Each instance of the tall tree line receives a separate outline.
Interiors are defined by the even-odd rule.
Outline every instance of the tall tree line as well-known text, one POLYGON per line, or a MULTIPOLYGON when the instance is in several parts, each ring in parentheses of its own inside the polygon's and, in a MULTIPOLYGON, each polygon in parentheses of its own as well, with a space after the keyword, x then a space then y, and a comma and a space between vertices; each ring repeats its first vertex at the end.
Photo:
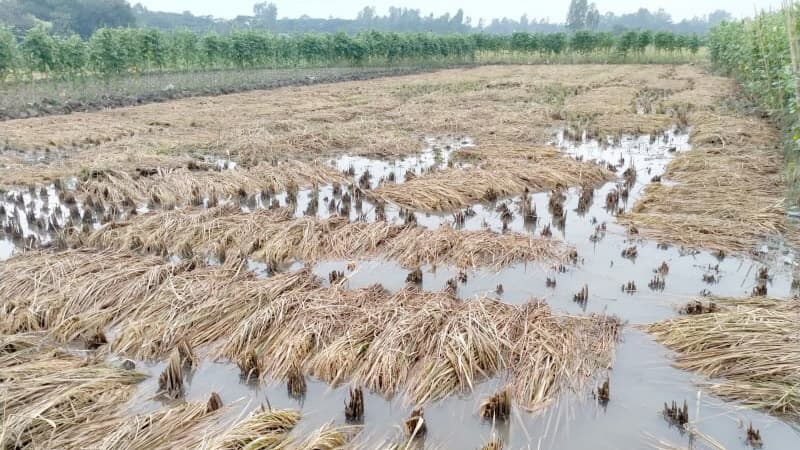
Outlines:
POLYGON ((586 0, 572 0, 564 22, 551 22, 545 19, 534 19, 524 15, 518 18, 497 18, 487 23, 481 20, 473 20, 462 10, 437 16, 413 8, 391 7, 383 15, 373 7, 364 7, 354 19, 301 17, 297 18, 280 18, 280 8, 273 2, 259 2, 254 5, 252 15, 240 16, 230 20, 223 20, 208 16, 196 16, 188 12, 174 13, 151 11, 140 4, 132 6, 125 0, 0 0, 0 23, 8 27, 19 37, 34 26, 45 26, 51 33, 63 35, 74 33, 86 38, 100 27, 134 26, 170 30, 185 29, 197 32, 214 32, 225 34, 237 30, 268 30, 275 33, 342 32, 353 34, 370 30, 405 32, 457 33, 478 32, 509 35, 515 32, 551 33, 582 30, 609 31, 618 34, 633 29, 705 34, 709 28, 732 17, 726 11, 716 11, 706 16, 675 22, 669 14, 662 10, 652 12, 643 8, 629 14, 601 13, 597 5, 586 0))
POLYGON ((226 69, 413 64, 472 62, 481 57, 505 56, 548 59, 562 55, 583 57, 594 55, 604 60, 624 58, 630 54, 643 56, 649 48, 660 54, 683 55, 697 52, 701 42, 697 35, 679 35, 667 32, 629 31, 619 36, 606 32, 578 31, 572 34, 517 32, 511 35, 495 35, 484 33, 443 34, 425 33, 400 33, 371 31, 357 34, 333 33, 278 34, 262 31, 235 31, 226 35, 214 33, 199 34, 184 30, 166 32, 150 28, 100 28, 86 41, 75 35, 67 37, 52 36, 42 27, 33 27, 18 42, 9 31, 0 28, 0 81, 11 75, 14 79, 35 80, 42 76, 71 79, 85 76, 131 74, 166 71, 226 69))
POLYGON ((10 27, 21 33, 36 26, 44 26, 48 28, 54 33, 63 35, 70 34, 77 34, 83 37, 88 37, 96 30, 103 27, 117 27, 132 26, 136 24, 136 18, 127 0, 0 0, 0 23, 10 27))

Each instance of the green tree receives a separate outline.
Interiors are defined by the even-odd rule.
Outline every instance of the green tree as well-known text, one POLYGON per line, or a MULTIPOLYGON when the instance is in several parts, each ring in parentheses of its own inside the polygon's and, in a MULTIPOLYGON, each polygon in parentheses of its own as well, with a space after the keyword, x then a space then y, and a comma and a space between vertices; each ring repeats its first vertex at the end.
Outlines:
POLYGON ((59 34, 66 34, 77 33, 86 39, 97 29, 104 26, 111 27, 122 27, 134 25, 135 21, 130 4, 125 0, 2 0, 0 10, 8 8, 14 10, 17 16, 24 15, 52 24, 53 31, 59 34))
POLYGON ((595 4, 592 3, 586 13, 585 20, 585 28, 592 30, 597 30, 600 22, 600 14, 595 4))
POLYGON ((277 22, 277 18, 278 12, 277 7, 274 3, 260 2, 253 5, 253 12, 255 17, 262 25, 270 27, 274 26, 277 22))
POLYGON ((21 45, 23 56, 28 68, 32 72, 48 73, 56 67, 56 42, 44 27, 40 25, 30 29, 25 35, 21 45))
POLYGON ((568 11, 566 22, 566 27, 573 32, 585 28, 586 22, 586 16, 589 8, 587 0, 571 0, 568 11))
POLYGON ((595 29, 599 26, 600 15, 595 3, 589 4, 587 0, 571 0, 566 21, 566 26, 571 32, 588 29, 595 29))
POLYGON ((638 33, 634 31, 627 31, 620 36, 617 42, 617 51, 624 56, 630 51, 635 49, 639 41, 638 38, 638 33))
POLYGON ((16 63, 16 42, 14 37, 8 29, 0 26, 0 81, 4 80, 7 75, 12 71, 16 63))
POLYGON ((104 75, 108 75, 116 73, 120 73, 126 68, 126 59, 129 55, 124 52, 118 34, 115 30, 108 28, 101 28, 94 33, 89 42, 89 55, 90 65, 96 70, 104 75))
POLYGON ((66 38, 62 39, 56 41, 56 54, 57 56, 56 65, 59 71, 68 76, 74 76, 80 74, 85 70, 88 60, 88 55, 86 43, 77 35, 73 34, 66 38))
POLYGON ((634 45, 634 49, 639 53, 643 53, 646 51, 647 47, 651 45, 653 41, 653 33, 649 30, 642 30, 638 35, 638 37, 634 45))
POLYGON ((358 12, 356 20, 357 22, 361 22, 366 24, 370 24, 376 16, 376 12, 375 7, 369 6, 365 6, 362 10, 358 12))
POLYGON ((200 41, 200 46, 202 57, 201 62, 203 66, 207 68, 214 67, 220 67, 225 66, 228 60, 229 53, 229 41, 216 33, 210 33, 202 37, 200 41))
POLYGON ((547 54, 555 54, 557 55, 563 52, 566 47, 567 43, 567 36, 563 33, 553 33, 544 35, 542 46, 547 54))
POLYGON ((657 51, 670 51, 674 50, 675 46, 675 37, 672 33, 666 32, 659 32, 655 34, 653 39, 653 43, 657 51))
POLYGON ((69 24, 70 30, 75 32, 84 37, 88 37, 96 30, 103 27, 127 27, 135 24, 135 18, 129 4, 126 0, 75 0, 66 2, 66 3, 73 5, 65 11, 69 18, 69 24))
POLYGON ((589 54, 596 50, 597 44, 597 37, 593 32, 582 30, 584 31, 578 31, 574 33, 571 39, 570 44, 571 49, 582 54, 589 54))
POLYGON ((138 49, 143 66, 146 70, 163 69, 166 64, 168 47, 164 34, 155 28, 141 29, 137 36, 139 41, 138 45, 138 49))
POLYGON ((701 43, 700 39, 698 35, 693 33, 689 38, 688 43, 688 47, 691 53, 693 54, 697 54, 700 48, 701 44, 701 43))

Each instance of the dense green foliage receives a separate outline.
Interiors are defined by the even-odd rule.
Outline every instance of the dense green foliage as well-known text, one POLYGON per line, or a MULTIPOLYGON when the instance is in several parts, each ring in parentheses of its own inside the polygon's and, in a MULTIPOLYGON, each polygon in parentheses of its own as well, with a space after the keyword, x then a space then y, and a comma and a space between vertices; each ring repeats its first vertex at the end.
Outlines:
POLYGON ((785 11, 760 14, 757 18, 725 23, 713 29, 708 38, 709 55, 716 67, 740 80, 745 90, 771 114, 793 128, 796 141, 800 127, 797 119, 798 109, 798 100, 795 93, 795 71, 793 71, 785 11))
POLYGON ((13 67, 16 59, 16 45, 12 34, 6 28, 0 28, 0 79, 3 79, 13 67))
POLYGON ((532 33, 515 33, 510 36, 483 34, 458 34, 400 33, 371 31, 355 35, 343 34, 313 34, 279 35, 263 32, 239 31, 224 35, 213 33, 200 35, 187 31, 164 32, 154 29, 130 28, 100 28, 86 41, 77 36, 59 37, 50 34, 42 27, 33 27, 18 43, 5 31, 0 36, 0 73, 15 69, 15 74, 69 77, 79 74, 111 74, 206 69, 331 66, 390 65, 408 63, 471 62, 488 55, 536 56, 544 58, 571 53, 577 55, 624 56, 631 52, 642 52, 649 47, 659 53, 672 54, 696 53, 700 44, 699 37, 660 32, 653 37, 651 32, 628 32, 619 37, 605 32, 581 31, 571 35, 563 33, 540 34, 532 33))

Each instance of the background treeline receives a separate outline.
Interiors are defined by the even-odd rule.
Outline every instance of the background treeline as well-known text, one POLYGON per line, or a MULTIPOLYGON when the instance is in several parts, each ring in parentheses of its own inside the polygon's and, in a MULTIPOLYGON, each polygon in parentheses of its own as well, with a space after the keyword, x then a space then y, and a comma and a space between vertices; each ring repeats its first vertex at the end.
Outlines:
POLYGON ((0 0, 0 25, 4 25, 13 31, 17 36, 21 36, 28 30, 37 26, 44 26, 57 35, 78 34, 84 37, 88 37, 96 30, 103 27, 120 27, 135 26, 137 20, 129 3, 125 0, 0 0))
POLYGON ((225 35, 210 33, 202 35, 187 31, 164 32, 156 29, 132 28, 100 28, 86 41, 75 35, 64 37, 53 36, 42 27, 33 27, 18 42, 9 30, 0 30, 0 76, 4 77, 13 72, 18 77, 33 79, 42 75, 64 77, 92 74, 142 73, 156 71, 239 68, 270 68, 351 65, 390 65, 404 63, 472 62, 478 59, 501 55, 521 57, 527 56, 549 58, 570 53, 576 55, 625 56, 649 51, 663 55, 696 53, 702 44, 698 35, 680 35, 667 32, 631 31, 618 35, 606 32, 579 31, 572 34, 560 33, 543 34, 518 32, 509 36, 480 33, 464 34, 403 33, 373 31, 352 35, 343 33, 282 35, 255 31, 238 31, 225 35))
POLYGON ((342 32, 354 34, 371 30, 405 32, 459 33, 478 32, 509 34, 516 32, 532 32, 551 33, 587 29, 591 31, 609 31, 617 34, 630 29, 646 29, 656 31, 705 34, 712 26, 731 18, 729 13, 719 10, 707 15, 676 21, 664 10, 653 11, 643 8, 628 14, 601 13, 594 4, 590 4, 585 0, 573 0, 564 22, 552 22, 546 19, 534 19, 524 15, 519 18, 497 18, 488 23, 470 18, 463 10, 437 16, 422 13, 419 9, 391 7, 383 15, 373 7, 364 7, 354 19, 301 17, 297 18, 279 18, 279 9, 274 3, 260 2, 254 4, 252 15, 240 16, 228 21, 208 16, 196 16, 188 12, 178 13, 151 11, 139 4, 132 6, 127 0, 0 0, 0 24, 5 24, 18 38, 37 25, 45 25, 55 34, 79 34, 86 39, 101 27, 142 27, 166 30, 186 29, 200 33, 215 32, 226 34, 236 30, 267 30, 277 33, 342 32), (591 20, 579 19, 576 27, 575 17, 584 18, 588 15, 591 20))
POLYGON ((754 18, 724 23, 714 29, 707 37, 709 56, 716 67, 741 81, 744 88, 760 106, 786 126, 796 147, 800 139, 800 120, 798 120, 800 91, 798 59, 800 50, 796 37, 800 35, 800 23, 797 19, 796 6, 791 4, 782 10, 770 12, 763 12, 754 18))

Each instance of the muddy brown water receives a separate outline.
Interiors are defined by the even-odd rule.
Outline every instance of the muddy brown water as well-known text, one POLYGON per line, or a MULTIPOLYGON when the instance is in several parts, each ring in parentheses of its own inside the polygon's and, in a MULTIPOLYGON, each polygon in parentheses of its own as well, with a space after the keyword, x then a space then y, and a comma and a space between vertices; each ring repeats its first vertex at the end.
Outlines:
MULTIPOLYGON (((553 239, 562 239, 576 247, 581 261, 561 270, 537 264, 518 264, 498 270, 481 269, 469 271, 467 283, 459 283, 458 296, 464 299, 487 294, 511 303, 523 303, 533 297, 544 298, 555 310, 577 314, 598 312, 615 314, 628 322, 609 375, 611 399, 605 406, 598 403, 589 390, 564 396, 542 410, 532 413, 515 408, 510 421, 493 425, 478 418, 478 403, 504 386, 501 376, 480 383, 473 392, 456 395, 425 407, 428 430, 426 445, 448 448, 478 448, 495 431, 510 448, 575 449, 648 448, 660 439, 685 447, 693 445, 689 436, 666 422, 661 413, 664 402, 688 400, 691 423, 729 449, 746 449, 745 430, 750 423, 761 430, 766 449, 800 449, 800 431, 797 426, 706 394, 699 386, 703 378, 671 367, 672 354, 634 326, 672 317, 687 299, 703 294, 744 297, 754 288, 757 269, 767 266, 772 277, 767 289, 771 297, 790 298, 796 255, 778 237, 755 248, 752 257, 718 257, 712 253, 669 246, 631 236, 605 207, 606 194, 619 187, 620 179, 596 188, 592 204, 584 214, 577 214, 579 191, 571 188, 565 195, 566 226, 552 226, 553 239), (670 267, 663 289, 651 289, 648 284, 663 261, 670 267), (589 287, 589 301, 578 305, 572 296, 586 283, 589 287), (637 258, 623 258, 623 249, 636 245, 637 258), (632 293, 623 292, 622 285, 633 280, 638 289, 632 293), (557 280, 554 287, 546 286, 548 277, 557 280), (605 223, 605 232, 596 235, 597 227, 605 223), (715 282, 704 281, 703 275, 713 275, 715 282), (502 296, 494 291, 502 283, 502 296)), ((283 382, 258 383, 241 379, 238 368, 229 362, 204 360, 187 379, 186 400, 204 400, 213 392, 218 392, 229 409, 230 421, 261 405, 301 409, 304 417, 294 434, 303 434, 328 422, 344 423, 343 407, 349 385, 334 387, 309 378, 307 394, 301 399, 290 397, 283 382)), ((638 175, 622 208, 629 211, 653 177, 662 174, 675 153, 690 150, 687 130, 674 129, 659 136, 628 137, 612 143, 586 139, 574 143, 559 133, 552 142, 569 156, 615 164, 618 176, 632 166, 638 175)), ((454 151, 473 144, 468 137, 454 136, 444 139, 430 139, 422 154, 389 162, 345 155, 330 162, 344 172, 352 167, 356 181, 366 169, 372 174, 372 188, 393 172, 397 182, 402 182, 406 171, 422 172, 447 167, 454 151)), ((470 206, 475 213, 464 222, 463 229, 489 228, 500 233, 504 227, 496 206, 504 202, 514 215, 506 225, 507 230, 537 235, 554 220, 548 211, 549 193, 532 193, 529 198, 536 207, 538 221, 526 222, 520 213, 521 196, 470 206)), ((312 267, 325 280, 330 270, 344 271, 351 289, 379 283, 392 292, 404 287, 407 270, 392 261, 378 259, 321 261, 312 267)), ((370 444, 401 436, 400 426, 412 409, 402 398, 388 399, 365 392, 365 418, 360 439, 370 444)), ((136 361, 138 368, 153 375, 140 385, 130 408, 134 413, 151 411, 162 405, 153 398, 164 362, 136 361)), ((36 214, 58 205, 58 195, 51 185, 46 200, 25 190, 0 196, 8 215, 15 210, 14 198, 21 194, 26 208, 32 204, 36 214)), ((299 191, 294 214, 304 216, 311 196, 318 195, 320 218, 330 216, 326 203, 335 196, 331 186, 299 191)), ((457 268, 444 265, 423 268, 423 290, 444 290, 447 280, 457 275, 457 268)), ((418 224, 434 228, 453 221, 452 214, 416 213, 418 224)), ((0 260, 10 257, 25 243, 0 236, 0 260)), ((374 220, 374 206, 366 199, 361 210, 351 209, 350 220, 374 220)), ((270 199, 257 196, 242 205, 244 210, 268 206, 270 199)), ((29 226, 23 213, 19 220, 25 235, 37 234, 44 243, 50 238, 29 226)), ((402 223, 399 207, 386 205, 387 220, 402 223)), ((269 277, 263 264, 251 262, 250 269, 269 277)), ((296 262, 284 270, 298 270, 304 263, 296 262)), ((286 206, 286 194, 280 194, 281 206, 286 206)), ((237 170, 222 160, 224 170, 237 170)))

